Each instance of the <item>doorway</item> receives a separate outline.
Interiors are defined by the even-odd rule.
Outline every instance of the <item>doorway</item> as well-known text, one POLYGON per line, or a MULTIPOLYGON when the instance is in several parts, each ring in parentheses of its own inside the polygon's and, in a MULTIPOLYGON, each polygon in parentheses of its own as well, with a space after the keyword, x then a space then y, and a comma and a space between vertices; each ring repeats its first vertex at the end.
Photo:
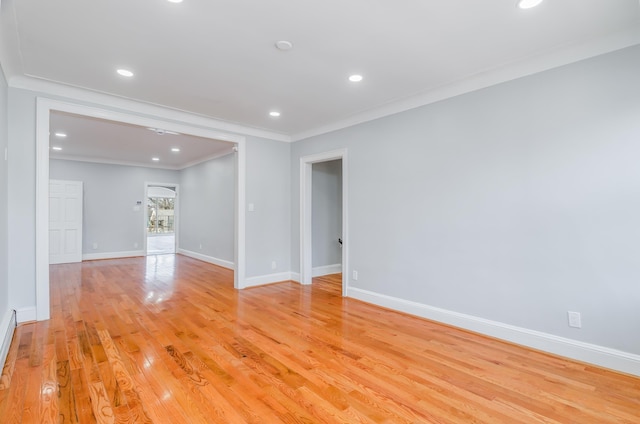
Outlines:
POLYGON ((347 149, 341 149, 324 153, 301 157, 300 163, 300 284, 311 284, 313 276, 313 204, 312 200, 313 194, 313 164, 332 161, 341 160, 341 194, 342 200, 340 241, 341 247, 342 295, 347 296, 348 284, 349 257, 348 216, 348 191, 347 180, 348 174, 347 149))
POLYGON ((342 272, 342 174, 342 159, 312 163, 312 277, 318 277, 342 272))
POLYGON ((146 184, 146 214, 145 219, 146 255, 173 254, 176 252, 176 241, 177 207, 177 186, 173 185, 164 185, 146 184))
POLYGON ((50 115, 52 111, 57 111, 130 124, 150 128, 160 128, 181 133, 205 138, 228 141, 235 144, 236 157, 235 182, 235 207, 234 288, 241 289, 246 286, 245 257, 245 235, 246 217, 245 213, 246 167, 246 140, 244 136, 221 132, 215 129, 215 121, 184 115, 185 122, 176 122, 175 112, 167 112, 156 108, 150 109, 145 106, 134 106, 124 112, 118 112, 113 109, 123 109, 123 105, 112 103, 105 109, 38 97, 36 107, 36 214, 35 225, 36 241, 35 246, 36 320, 46 320, 50 318, 49 263, 49 195, 50 115))

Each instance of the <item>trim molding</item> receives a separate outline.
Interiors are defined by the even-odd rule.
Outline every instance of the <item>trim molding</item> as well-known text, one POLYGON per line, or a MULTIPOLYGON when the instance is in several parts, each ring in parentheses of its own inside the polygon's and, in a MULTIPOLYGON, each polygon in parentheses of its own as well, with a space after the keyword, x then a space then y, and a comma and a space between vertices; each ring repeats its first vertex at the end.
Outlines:
POLYGON ((332 265, 328 265, 316 267, 315 266, 312 270, 312 277, 316 277, 333 274, 342 272, 342 264, 330 264, 332 265))
POLYGON ((339 149, 300 157, 299 181, 300 189, 299 208, 300 218, 299 223, 300 227, 299 238, 300 260, 300 276, 299 283, 304 284, 312 284, 313 273, 312 258, 312 165, 316 163, 339 159, 342 161, 342 228, 341 232, 343 243, 341 251, 341 259, 342 267, 345 271, 342 275, 342 295, 346 297, 349 281, 347 277, 349 268, 349 218, 348 163, 348 148, 339 149))
POLYGON ((633 46, 640 43, 640 29, 634 26, 630 27, 603 37, 557 49, 539 55, 533 56, 479 73, 467 76, 439 87, 429 88, 425 91, 356 114, 346 119, 333 122, 329 124, 291 135, 291 140, 295 142, 402 112, 509 81, 538 73, 618 50, 633 46))
POLYGON ((37 312, 36 307, 27 307, 21 308, 16 310, 16 319, 18 324, 28 322, 33 322, 37 320, 37 312))
POLYGON ((221 267, 233 270, 236 268, 234 262, 229 261, 202 254, 184 249, 178 248, 177 253, 185 256, 205 262, 213 264, 221 267))
MULTIPOLYGON (((36 77, 19 75, 8 79, 9 87, 35 91, 43 94, 71 98, 77 101, 89 102, 104 107, 108 107, 180 122, 192 125, 210 128, 215 128, 221 131, 253 136, 284 142, 291 142, 291 137, 287 135, 233 123, 172 107, 143 101, 62 83, 36 77)), ((220 140, 229 140, 225 135, 221 134, 220 140)))
POLYGON ((410 301, 357 288, 349 287, 347 296, 369 303, 451 325, 457 327, 550 353, 630 374, 640 377, 640 355, 633 354, 605 347, 506 324, 410 301))
POLYGON ((290 272, 284 272, 280 273, 277 273, 259 276, 251 277, 245 279, 245 285, 241 288, 246 288, 287 281, 294 281, 294 273, 290 272))
POLYGON ((0 334, 2 342, 0 346, 0 367, 4 367, 6 359, 14 333, 14 330, 17 324, 16 314, 14 310, 8 310, 2 320, 0 324, 0 334))
POLYGON ((82 254, 82 261, 98 260, 109 259, 123 258, 134 257, 145 256, 144 250, 138 250, 136 251, 129 251, 107 252, 100 253, 82 254))

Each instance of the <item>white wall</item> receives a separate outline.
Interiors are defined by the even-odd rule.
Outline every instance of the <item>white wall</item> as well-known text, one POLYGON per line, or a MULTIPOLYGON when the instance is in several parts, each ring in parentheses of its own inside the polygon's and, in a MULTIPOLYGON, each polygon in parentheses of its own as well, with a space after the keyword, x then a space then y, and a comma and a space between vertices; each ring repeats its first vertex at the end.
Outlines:
POLYGON ((342 237, 342 160, 337 160, 312 164, 312 264, 314 268, 332 265, 338 265, 342 262, 340 245, 337 239, 342 237))
MULTIPOLYGON (((640 103, 640 45, 449 99, 399 114, 295 143, 292 148, 292 212, 299 209, 299 157, 345 147, 349 150, 349 183, 350 269, 359 271, 359 281, 350 281, 350 287, 387 299, 398 299, 635 354, 640 352, 640 103), (568 310, 582 312, 583 329, 568 328, 568 310)), ((299 215, 292 213, 292 263, 298 268, 299 215)))
POLYGON ((179 219, 179 248, 225 262, 234 262, 234 234, 235 212, 234 204, 235 192, 235 154, 230 154, 185 169, 180 172, 180 187, 179 200, 180 204, 179 219))
MULTIPOLYGON (((8 145, 8 113, 7 109, 8 103, 8 88, 2 68, 0 68, 0 323, 4 323, 3 322, 10 309, 9 300, 8 265, 8 177, 8 162, 5 158, 5 151, 8 145)), ((4 335, 4 328, 0 328, 0 337, 4 335)), ((2 343, 2 339, 0 338, 0 343, 2 343)))
POLYGON ((51 159, 50 164, 50 179, 83 181, 84 185, 83 216, 83 244, 82 249, 84 255, 113 254, 124 252, 143 251, 145 232, 144 226, 146 210, 145 182, 154 182, 178 184, 180 176, 178 171, 151 168, 51 159), (142 202, 138 211, 133 211, 137 201, 142 202), (98 245, 97 249, 92 248, 94 243, 98 245))

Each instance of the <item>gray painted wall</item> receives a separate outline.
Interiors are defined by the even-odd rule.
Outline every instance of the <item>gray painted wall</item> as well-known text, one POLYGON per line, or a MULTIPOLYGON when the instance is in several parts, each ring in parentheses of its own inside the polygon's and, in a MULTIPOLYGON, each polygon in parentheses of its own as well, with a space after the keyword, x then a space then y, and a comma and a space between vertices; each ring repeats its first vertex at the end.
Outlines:
POLYGON ((8 88, 2 68, 0 68, 0 322, 2 321, 9 310, 8 256, 8 172, 8 163, 5 159, 4 152, 8 145, 8 113, 7 109, 8 103, 8 88))
POLYGON ((180 172, 179 248, 227 261, 234 262, 235 184, 235 154, 231 154, 184 169, 180 172))
POLYGON ((142 250, 144 245, 144 217, 146 212, 145 189, 145 182, 151 182, 179 184, 180 176, 178 171, 149 168, 51 159, 50 164, 50 179, 83 181, 84 185, 83 225, 83 254, 126 252, 142 250), (139 211, 133 211, 137 201, 141 201, 142 205, 139 211), (93 243, 98 243, 98 248, 93 250, 93 243))
MULTIPOLYGON (((628 352, 640 355, 640 172, 640 45, 460 96, 392 116, 295 143, 292 147, 292 211, 299 210, 299 157, 338 148, 348 148, 350 235, 350 269, 359 271, 359 281, 349 281, 353 287, 628 352), (583 329, 572 329, 567 326, 567 310, 582 312, 583 329)), ((297 270, 299 262, 299 216, 292 212, 292 262, 297 270)))
POLYGON ((290 224, 291 220, 290 197, 291 190, 289 173, 290 167, 290 144, 254 137, 247 137, 247 169, 246 200, 247 204, 254 203, 255 211, 246 213, 246 237, 247 277, 251 277, 291 271, 290 236, 290 224), (272 269, 271 265, 272 261, 276 261, 277 269, 272 269))
POLYGON ((338 264, 342 262, 342 252, 338 240, 342 235, 342 159, 312 164, 312 266, 317 267, 338 264))
POLYGON ((36 112, 35 93, 9 87, 8 110, 9 121, 8 130, 9 137, 8 141, 10 155, 8 163, 8 247, 8 269, 10 306, 15 309, 35 307, 35 180, 36 176, 35 167, 36 158, 35 133, 35 116, 36 112))

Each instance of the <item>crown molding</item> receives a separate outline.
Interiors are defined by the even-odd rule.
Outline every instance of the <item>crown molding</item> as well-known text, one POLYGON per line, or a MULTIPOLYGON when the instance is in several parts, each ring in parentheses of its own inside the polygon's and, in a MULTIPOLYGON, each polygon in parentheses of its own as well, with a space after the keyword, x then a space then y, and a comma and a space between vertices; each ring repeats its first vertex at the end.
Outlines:
POLYGON ((624 30, 585 42, 572 45, 566 45, 549 52, 500 66, 445 85, 424 91, 408 97, 390 102, 385 105, 361 112, 343 120, 338 121, 313 129, 293 134, 290 139, 295 142, 381 118, 430 104, 460 95, 569 64, 636 45, 640 44, 640 21, 636 24, 624 30))
POLYGON ((185 111, 155 104, 142 102, 128 98, 51 81, 30 76, 12 76, 8 81, 9 87, 33 91, 45 95, 107 107, 142 115, 148 115, 182 123, 209 128, 215 128, 221 131, 285 142, 291 142, 291 136, 259 129, 219 120, 185 111))
POLYGON ((60 160, 69 161, 90 163, 123 166, 143 168, 161 169, 165 170, 178 171, 184 168, 182 167, 162 165, 160 164, 142 163, 133 161, 104 159, 100 158, 59 154, 50 153, 50 160, 60 160))

